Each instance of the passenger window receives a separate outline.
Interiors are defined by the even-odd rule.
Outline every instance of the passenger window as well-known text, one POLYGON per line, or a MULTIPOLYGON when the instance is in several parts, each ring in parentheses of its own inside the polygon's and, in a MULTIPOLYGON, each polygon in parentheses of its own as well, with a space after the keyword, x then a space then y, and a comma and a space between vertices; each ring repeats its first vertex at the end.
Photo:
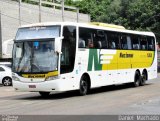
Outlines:
POLYGON ((147 38, 145 37, 141 37, 141 41, 140 42, 142 51, 143 50, 147 50, 148 49, 147 44, 147 38))
POLYGON ((111 49, 119 49, 120 48, 119 43, 119 38, 118 33, 114 32, 108 32, 107 34, 108 44, 108 48, 111 49))
POLYGON ((132 49, 131 40, 131 38, 128 34, 127 39, 127 41, 128 49, 132 49))
POLYGON ((137 36, 133 35, 132 38, 132 48, 135 50, 139 50, 140 48, 140 43, 139 36, 137 36))
POLYGON ((107 46, 104 44, 107 44, 103 30, 99 30, 87 28, 84 28, 80 27, 79 30, 79 43, 78 41, 79 45, 79 48, 93 48, 100 49, 104 46, 107 46))
POLYGON ((126 36, 125 35, 121 35, 120 40, 121 44, 121 48, 125 50, 128 49, 126 36))
POLYGON ((96 39, 97 43, 97 47, 99 48, 106 49, 107 47, 107 37, 106 33, 102 30, 97 30, 97 35, 96 33, 97 37, 96 39))
POLYGON ((121 44, 121 48, 125 50, 130 49, 131 49, 131 40, 130 36, 125 35, 121 35, 120 40, 121 44))
POLYGON ((147 37, 148 45, 148 50, 155 50, 155 45, 154 42, 155 44, 155 39, 152 37, 147 37))
POLYGON ((86 43, 85 40, 84 40, 81 38, 79 38, 78 44, 79 48, 85 48, 86 47, 86 43))
POLYGON ((79 28, 79 34, 78 47, 81 48, 86 48, 88 43, 87 40, 88 36, 89 38, 88 32, 89 34, 89 30, 85 28, 79 28))
POLYGON ((94 38, 96 31, 94 29, 84 28, 80 27, 79 30, 79 38, 78 45, 79 43, 78 47, 81 48, 94 48, 95 45, 93 44, 95 44, 93 38, 94 40, 94 38))

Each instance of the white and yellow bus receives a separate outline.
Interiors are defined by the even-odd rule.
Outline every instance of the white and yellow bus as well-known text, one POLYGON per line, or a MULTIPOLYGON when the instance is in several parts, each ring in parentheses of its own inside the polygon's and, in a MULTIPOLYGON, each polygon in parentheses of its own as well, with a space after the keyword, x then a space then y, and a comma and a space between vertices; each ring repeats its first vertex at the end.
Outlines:
POLYGON ((12 69, 13 75, 13 87, 18 91, 22 91, 39 92, 42 96, 46 96, 50 94, 50 92, 59 92, 73 90, 79 90, 81 95, 86 95, 89 89, 109 85, 113 85, 125 83, 133 83, 134 86, 144 85, 146 81, 157 77, 157 59, 156 42, 155 35, 151 32, 143 32, 128 30, 121 26, 99 23, 90 23, 86 24, 78 23, 61 22, 57 23, 43 23, 28 25, 19 28, 16 35, 14 42, 13 57, 12 69))

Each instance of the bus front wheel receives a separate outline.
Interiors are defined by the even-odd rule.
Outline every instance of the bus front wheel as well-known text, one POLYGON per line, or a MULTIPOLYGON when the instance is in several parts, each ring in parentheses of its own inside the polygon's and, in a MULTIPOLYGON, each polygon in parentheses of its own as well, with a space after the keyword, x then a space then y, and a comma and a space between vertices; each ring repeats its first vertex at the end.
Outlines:
POLYGON ((80 81, 80 87, 79 92, 81 96, 83 96, 87 94, 89 89, 89 84, 86 78, 84 77, 82 77, 80 81))

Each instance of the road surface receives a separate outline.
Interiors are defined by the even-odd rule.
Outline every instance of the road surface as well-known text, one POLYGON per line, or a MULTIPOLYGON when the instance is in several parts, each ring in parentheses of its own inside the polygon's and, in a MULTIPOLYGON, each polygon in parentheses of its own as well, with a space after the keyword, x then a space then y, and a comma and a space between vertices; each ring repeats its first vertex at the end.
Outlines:
POLYGON ((146 85, 145 86, 141 86, 137 88, 134 88, 129 85, 109 86, 104 87, 96 89, 93 89, 88 95, 84 96, 78 96, 76 92, 75 91, 62 93, 58 94, 53 94, 49 97, 45 99, 41 97, 38 93, 30 92, 15 92, 13 88, 11 87, 4 87, 0 84, 0 114, 21 115, 77 115, 105 115, 136 114, 160 114, 160 74, 158 74, 158 78, 153 80, 148 81, 146 85))

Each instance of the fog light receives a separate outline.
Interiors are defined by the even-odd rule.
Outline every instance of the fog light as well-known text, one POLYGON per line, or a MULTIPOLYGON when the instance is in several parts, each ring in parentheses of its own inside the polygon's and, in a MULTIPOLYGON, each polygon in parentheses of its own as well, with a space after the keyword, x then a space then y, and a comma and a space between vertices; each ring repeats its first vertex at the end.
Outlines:
POLYGON ((50 76, 46 78, 45 81, 48 81, 58 79, 58 76, 50 76))

